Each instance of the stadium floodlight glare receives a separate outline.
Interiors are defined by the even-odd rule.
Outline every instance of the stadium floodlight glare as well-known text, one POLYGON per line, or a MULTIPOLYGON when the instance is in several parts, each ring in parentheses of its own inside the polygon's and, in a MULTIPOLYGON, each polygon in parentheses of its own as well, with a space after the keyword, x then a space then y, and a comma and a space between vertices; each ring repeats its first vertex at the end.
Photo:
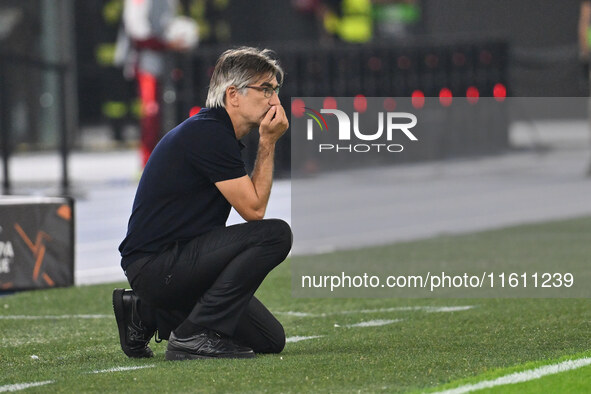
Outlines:
POLYGON ((473 86, 469 86, 466 92, 466 97, 469 103, 471 104, 475 104, 479 101, 480 94, 479 90, 475 87, 473 86))
POLYGON ((504 101, 507 96, 507 90, 504 84, 500 83, 495 84, 495 85, 493 89, 493 95, 496 100, 496 101, 500 102, 504 101))
POLYGON ((335 98, 330 96, 329 96, 324 99, 322 108, 329 109, 337 109, 337 102, 335 98))
POLYGON ((358 112, 363 113, 367 110, 367 100, 365 96, 361 94, 359 94, 355 96, 353 104, 354 105, 354 109, 358 112))
POLYGON ((452 104, 453 96, 451 90, 447 88, 442 88, 439 94, 439 100, 442 106, 447 107, 448 107, 452 104))
POLYGON ((395 110, 397 105, 396 101, 395 99, 391 97, 388 97, 384 99, 383 106, 385 110, 391 112, 395 110))
POLYGON ((422 90, 414 90, 412 94, 412 104, 416 109, 420 109, 424 107, 425 103, 425 96, 422 90))
POLYGON ((305 102, 301 99, 297 98, 299 99, 295 99, 292 101, 291 110, 292 115, 298 118, 302 117, 304 115, 305 109, 305 102))

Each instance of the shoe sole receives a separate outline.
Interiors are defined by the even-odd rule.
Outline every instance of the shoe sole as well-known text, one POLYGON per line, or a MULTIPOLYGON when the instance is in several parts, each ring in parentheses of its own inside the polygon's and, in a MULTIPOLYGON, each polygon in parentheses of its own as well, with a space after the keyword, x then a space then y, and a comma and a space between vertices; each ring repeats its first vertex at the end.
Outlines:
POLYGON ((171 351, 167 350, 165 353, 165 359, 169 361, 177 361, 199 359, 214 359, 221 358, 225 359, 234 358, 243 359, 252 358, 256 357, 254 353, 243 353, 225 354, 213 356, 209 356, 203 355, 193 354, 181 351, 171 351))
POLYGON ((123 297, 125 290, 123 289, 115 289, 112 296, 113 298, 113 308, 118 328, 119 334, 120 344, 123 351, 128 357, 133 358, 148 358, 153 357, 153 353, 152 355, 135 354, 126 349, 126 346, 124 342, 125 334, 125 319, 122 313, 124 308, 123 303, 123 297))
POLYGON ((125 345, 124 340, 126 334, 125 331, 125 325, 124 316, 122 315, 123 305, 123 299, 124 289, 115 289, 112 296, 113 308, 118 328, 119 334, 120 344, 122 349, 126 355, 130 356, 125 349, 125 345))

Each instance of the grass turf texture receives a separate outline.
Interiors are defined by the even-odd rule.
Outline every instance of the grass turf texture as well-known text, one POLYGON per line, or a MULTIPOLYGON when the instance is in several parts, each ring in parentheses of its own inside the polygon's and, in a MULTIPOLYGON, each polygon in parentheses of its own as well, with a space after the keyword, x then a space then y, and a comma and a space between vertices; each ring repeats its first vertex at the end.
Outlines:
MULTIPOLYGON (((517 393, 521 394, 536 393, 561 393, 565 392, 574 393, 584 393, 589 392, 589 383, 591 376, 591 366, 587 366, 563 372, 556 374, 549 374, 540 378, 512 384, 498 385, 493 387, 477 390, 478 393, 517 393)), ((591 357, 591 350, 583 353, 571 355, 554 360, 547 360, 535 362, 531 362, 513 367, 505 368, 489 371, 475 377, 464 379, 421 392, 439 392, 447 390, 451 390, 480 383, 484 381, 489 382, 504 377, 519 373, 532 371, 550 365, 555 365, 568 360, 577 360, 591 357)))
MULTIPOLYGON (((0 319, 0 386, 12 384, 53 380, 53 384, 27 389, 33 392, 216 392, 283 392, 420 391, 456 387, 559 361, 568 356, 588 357, 591 341, 591 302, 586 299, 311 299, 291 297, 289 264, 283 264, 268 277, 257 294, 272 311, 291 311, 327 314, 323 317, 299 317, 279 314, 288 337, 323 335, 319 338, 288 344, 281 355, 258 356, 255 360, 201 360, 182 362, 164 361, 165 342, 151 345, 156 354, 156 358, 145 360, 130 360, 120 351, 111 304, 111 289, 125 284, 113 284, 27 292, 0 297, 0 315, 59 315, 98 314, 109 316, 91 319, 71 318, 29 320, 19 319, 0 319), (429 313, 422 310, 389 312, 337 314, 344 311, 425 305, 435 306, 474 305, 470 310, 445 313, 429 313), (380 327, 346 328, 342 326, 377 319, 402 321, 380 327), (96 374, 91 371, 120 367, 153 366, 145 369, 96 374)), ((526 258, 558 265, 564 256, 587 265, 590 254, 591 218, 580 219, 517 227, 462 236, 445 237, 362 250, 365 259, 386 255, 403 256, 410 250, 420 251, 421 258, 439 259, 443 241, 447 250, 463 253, 477 245, 474 254, 493 255, 500 249, 507 258, 517 259, 526 258)), ((568 392, 589 390, 590 366, 518 385, 526 392, 555 390, 568 392)), ((335 255, 314 256, 320 264, 335 255)), ((490 391, 503 393, 508 386, 502 386, 490 391)), ((455 258, 451 252, 445 258, 455 258)))

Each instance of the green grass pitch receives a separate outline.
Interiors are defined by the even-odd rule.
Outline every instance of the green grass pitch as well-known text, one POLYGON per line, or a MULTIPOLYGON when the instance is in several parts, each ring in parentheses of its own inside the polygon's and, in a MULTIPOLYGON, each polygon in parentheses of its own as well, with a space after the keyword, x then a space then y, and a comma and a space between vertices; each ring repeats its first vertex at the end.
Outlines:
MULTIPOLYGON (((0 297, 0 392, 19 383, 52 382, 44 385, 28 388, 27 392, 365 392, 432 392, 494 379, 505 375, 567 360, 591 357, 591 302, 587 299, 419 299, 291 298, 291 261, 282 264, 266 279, 257 295, 283 322, 288 337, 317 337, 287 344, 283 354, 258 356, 253 360, 204 360, 169 362, 163 360, 166 342, 150 344, 157 356, 148 360, 130 360, 120 351, 111 303, 111 292, 114 287, 124 287, 123 283, 26 292, 0 297), (450 312, 435 312, 422 306, 473 306, 469 309, 450 312), (348 326, 375 320, 391 321, 389 325, 367 327, 348 326), (285 312, 302 312, 308 316, 285 312)), ((445 238, 450 250, 461 250, 466 241, 478 246, 476 253, 492 254, 501 249, 509 258, 522 259, 525 250, 511 246, 522 241, 528 245, 527 259, 550 262, 557 256, 547 250, 559 251, 582 264, 591 263, 591 218, 581 218, 445 238)), ((511 385, 493 387, 482 392, 587 392, 591 390, 591 365, 581 368, 511 385)), ((419 248, 424 258, 438 259, 436 239, 387 246, 387 251, 403 257, 405 248, 419 248)), ((372 252, 383 254, 385 249, 381 247, 363 251, 369 259, 372 252)), ((319 264, 331 255, 315 256, 319 264)))

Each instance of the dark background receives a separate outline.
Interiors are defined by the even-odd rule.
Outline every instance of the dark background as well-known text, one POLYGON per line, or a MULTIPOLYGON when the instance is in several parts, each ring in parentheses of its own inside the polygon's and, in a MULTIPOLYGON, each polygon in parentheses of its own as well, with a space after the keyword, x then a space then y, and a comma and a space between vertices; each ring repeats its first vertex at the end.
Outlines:
MULTIPOLYGON (((54 131, 39 132, 51 117, 37 110, 39 90, 53 85, 42 73, 72 72, 77 84, 72 104, 76 107, 67 118, 75 120, 69 140, 78 147, 81 133, 89 126, 105 126, 116 129, 123 123, 137 123, 137 113, 132 112, 136 84, 123 78, 121 70, 109 63, 119 27, 122 0, 1 0, 0 11, 15 7, 23 10, 23 19, 8 37, 0 37, 0 60, 7 60, 0 81, 4 94, 5 128, 18 128, 24 103, 28 103, 26 123, 21 132, 15 134, 17 144, 34 149, 39 147, 39 140, 43 138, 43 146, 50 146, 58 141, 54 131), (44 41, 45 32, 39 27, 52 6, 59 15, 57 21, 63 34, 71 33, 73 51, 64 50, 62 42, 51 50, 44 41), (105 104, 126 102, 126 116, 117 119, 107 113, 105 104), (73 23, 68 23, 59 12, 70 5, 73 23), (32 58, 32 62, 14 61, 14 55, 32 58), (55 68, 62 61, 67 63, 68 68, 55 68)), ((578 97, 587 95, 588 87, 577 53, 577 30, 580 0, 421 0, 422 20, 414 30, 416 35, 385 42, 376 39, 371 45, 404 48, 417 46, 431 52, 443 48, 450 53, 456 43, 490 39, 507 43, 507 51, 502 52, 495 78, 507 85, 509 95, 519 97, 578 97)), ((298 11, 289 0, 230 0, 224 1, 198 0, 182 0, 191 15, 191 2, 201 3, 200 22, 209 24, 211 35, 203 37, 200 45, 192 55, 176 59, 182 73, 177 73, 176 87, 178 103, 172 124, 187 116, 187 107, 203 104, 209 70, 218 53, 229 47, 246 44, 273 48, 285 65, 289 82, 300 90, 288 89, 283 91, 282 101, 297 95, 337 95, 330 86, 322 88, 316 80, 299 81, 310 75, 306 60, 294 59, 294 50, 299 56, 308 52, 315 54, 332 53, 328 62, 318 61, 326 75, 333 76, 337 62, 352 51, 339 45, 328 45, 320 39, 319 27, 312 14, 298 11)), ((421 76, 402 76, 408 85, 406 90, 376 91, 381 95, 408 94, 413 78, 420 82, 415 86, 429 92, 421 76)), ((355 46, 354 53, 361 66, 367 53, 355 46)), ((355 64, 344 79, 357 81, 355 64)), ((343 94, 373 93, 344 89, 343 94)), ((441 83, 438 73, 428 77, 441 83)), ((399 53, 385 54, 394 59, 399 53)), ((483 91, 481 95, 490 95, 490 91, 483 91)), ((387 71, 393 67, 386 62, 387 71)), ((318 75, 320 82, 327 78, 318 75)), ((419 58, 427 52, 415 54, 419 58)))

